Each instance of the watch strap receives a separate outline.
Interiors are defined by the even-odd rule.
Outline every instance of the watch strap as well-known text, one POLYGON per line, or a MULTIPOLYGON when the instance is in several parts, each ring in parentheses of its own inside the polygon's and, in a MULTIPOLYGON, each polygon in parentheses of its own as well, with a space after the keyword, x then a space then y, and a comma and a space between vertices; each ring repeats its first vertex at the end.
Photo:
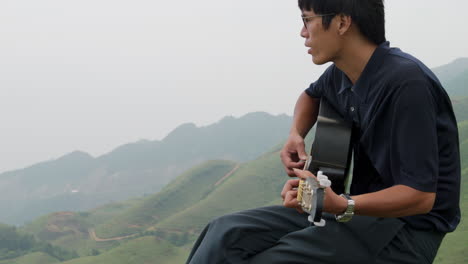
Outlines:
POLYGON ((335 217, 338 222, 347 222, 351 220, 354 214, 354 209, 355 203, 353 199, 347 194, 342 194, 339 196, 341 196, 347 199, 348 204, 346 209, 344 213, 339 215, 335 215, 335 217))

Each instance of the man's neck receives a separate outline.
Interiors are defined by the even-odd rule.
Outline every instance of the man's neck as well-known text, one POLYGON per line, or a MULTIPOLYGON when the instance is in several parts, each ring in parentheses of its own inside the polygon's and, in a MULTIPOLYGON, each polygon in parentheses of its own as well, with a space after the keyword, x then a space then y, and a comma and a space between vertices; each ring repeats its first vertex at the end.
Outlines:
POLYGON ((340 55, 334 62, 337 67, 342 71, 343 71, 353 84, 357 82, 377 47, 378 46, 366 40, 362 39, 356 39, 358 40, 351 41, 345 45, 340 55))

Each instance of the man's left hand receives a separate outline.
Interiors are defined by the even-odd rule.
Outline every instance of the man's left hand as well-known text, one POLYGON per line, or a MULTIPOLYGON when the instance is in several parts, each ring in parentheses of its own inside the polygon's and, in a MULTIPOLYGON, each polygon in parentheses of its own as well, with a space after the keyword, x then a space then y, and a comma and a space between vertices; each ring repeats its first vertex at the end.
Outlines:
MULTIPOLYGON (((347 206, 347 199, 338 195, 328 186, 325 190, 325 196, 324 200, 323 211, 328 213, 335 214, 342 214, 346 210, 347 206)), ((298 209, 301 213, 302 211, 297 201, 297 188, 300 181, 297 179, 287 181, 283 188, 281 195, 283 199, 283 204, 285 207, 294 208, 298 209)), ((311 173, 312 172, 296 169, 294 169, 294 172, 297 177, 305 180, 308 177, 317 177, 311 173)))

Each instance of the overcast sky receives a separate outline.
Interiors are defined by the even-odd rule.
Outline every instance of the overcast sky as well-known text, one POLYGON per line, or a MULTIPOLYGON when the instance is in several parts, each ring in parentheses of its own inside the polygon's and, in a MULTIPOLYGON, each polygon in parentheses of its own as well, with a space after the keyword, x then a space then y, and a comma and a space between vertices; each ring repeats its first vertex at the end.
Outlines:
MULTIPOLYGON (((160 140, 181 123, 192 122, 199 126, 211 124, 228 115, 238 117, 253 111, 264 111, 274 114, 291 114, 297 97, 325 68, 313 65, 299 34, 302 24, 296 0, 181 0, 175 1, 143 0, 2 0, 0 4, 0 172, 24 167, 38 162, 57 158, 74 150, 81 150, 98 157, 120 145, 142 139, 160 140)), ((467 0, 386 0, 387 38, 391 43, 416 56, 430 67, 446 64, 459 57, 468 57, 468 32, 466 18, 467 0)))

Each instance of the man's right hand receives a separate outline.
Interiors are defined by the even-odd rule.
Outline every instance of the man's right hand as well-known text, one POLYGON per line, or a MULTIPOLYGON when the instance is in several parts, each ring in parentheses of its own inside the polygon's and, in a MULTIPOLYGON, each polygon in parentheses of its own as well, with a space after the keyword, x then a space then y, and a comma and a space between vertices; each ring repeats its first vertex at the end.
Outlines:
POLYGON ((290 135, 280 154, 286 173, 291 177, 297 177, 293 170, 295 168, 299 169, 303 169, 306 159, 307 161, 308 156, 305 151, 305 147, 304 138, 297 134, 290 134, 290 135))

